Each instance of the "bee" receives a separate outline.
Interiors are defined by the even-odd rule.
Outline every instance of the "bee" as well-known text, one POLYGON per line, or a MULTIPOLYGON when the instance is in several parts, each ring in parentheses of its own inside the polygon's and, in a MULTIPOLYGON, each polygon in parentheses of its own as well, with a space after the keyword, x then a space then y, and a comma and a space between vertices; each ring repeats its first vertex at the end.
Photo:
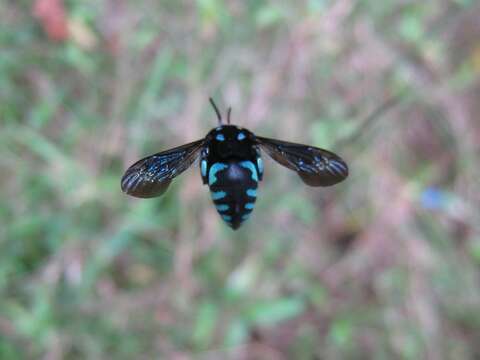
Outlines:
POLYGON ((281 165, 296 172, 306 185, 317 187, 324 187, 336 184, 346 179, 349 173, 348 166, 341 157, 327 150, 311 146, 258 136, 246 129, 230 124, 231 107, 227 112, 227 124, 223 123, 222 116, 211 97, 210 102, 218 118, 219 126, 213 129, 202 139, 148 156, 138 161, 127 169, 121 180, 121 188, 126 194, 141 198, 157 197, 164 193, 173 179, 189 168, 199 157, 200 161, 200 172, 203 184, 209 187, 212 200, 221 218, 235 231, 252 214, 257 196, 258 183, 263 179, 264 167, 261 155, 263 151, 281 165))

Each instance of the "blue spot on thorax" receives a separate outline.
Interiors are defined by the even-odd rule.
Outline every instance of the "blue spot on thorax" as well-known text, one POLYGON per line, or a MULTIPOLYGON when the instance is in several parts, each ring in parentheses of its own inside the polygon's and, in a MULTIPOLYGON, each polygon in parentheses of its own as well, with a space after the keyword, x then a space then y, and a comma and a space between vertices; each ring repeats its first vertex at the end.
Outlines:
POLYGON ((237 140, 240 141, 245 139, 246 137, 246 135, 242 132, 240 132, 237 136, 237 140))
POLYGON ((216 140, 219 141, 224 141, 225 139, 224 135, 222 134, 217 134, 216 136, 216 140))

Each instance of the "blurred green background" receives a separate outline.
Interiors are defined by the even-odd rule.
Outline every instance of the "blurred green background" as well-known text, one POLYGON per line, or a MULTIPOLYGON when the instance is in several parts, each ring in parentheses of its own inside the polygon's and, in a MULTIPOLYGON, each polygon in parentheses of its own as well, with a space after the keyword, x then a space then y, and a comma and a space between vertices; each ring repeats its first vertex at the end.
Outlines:
POLYGON ((480 359, 480 169, 480 5, 476 0, 359 0, 244 1, 236 0, 83 0, 0 0, 0 359, 480 359), (296 175, 266 158, 266 170, 253 216, 235 233, 217 215, 196 165, 176 179, 165 196, 151 200, 132 199, 120 191, 119 182, 125 168, 140 157, 203 137, 217 122, 208 100, 211 95, 222 109, 233 106, 233 122, 260 135, 316 145, 339 153, 350 165, 351 176, 338 186, 323 189, 306 187, 296 175))

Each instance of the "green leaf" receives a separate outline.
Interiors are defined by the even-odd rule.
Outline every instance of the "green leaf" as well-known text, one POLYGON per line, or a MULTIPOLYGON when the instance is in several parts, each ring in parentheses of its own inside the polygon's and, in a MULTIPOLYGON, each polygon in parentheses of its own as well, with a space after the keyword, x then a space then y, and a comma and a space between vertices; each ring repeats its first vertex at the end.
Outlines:
POLYGON ((228 280, 226 291, 226 295, 233 298, 247 294, 253 286, 258 273, 258 271, 254 263, 247 261, 240 267, 235 270, 230 276, 228 280))
POLYGON ((480 242, 478 241, 479 239, 478 238, 477 241, 472 241, 472 242, 470 246, 470 254, 474 260, 477 264, 480 264, 480 242))
POLYGON ((315 220, 318 214, 313 204, 309 201, 308 201, 303 197, 298 195, 298 193, 291 192, 283 197, 279 203, 279 207, 283 207, 287 209, 305 224, 312 224, 315 220))
POLYGON ((308 3, 308 9, 310 13, 315 13, 325 11, 325 9, 327 9, 330 4, 325 0, 309 0, 308 3))
POLYGON ((248 327, 246 323, 241 320, 237 319, 231 323, 227 331, 225 338, 225 346, 230 347, 239 345, 245 342, 248 336, 248 327))
POLYGON ((246 317, 249 321, 251 323, 255 325, 273 325, 279 322, 290 319, 299 315, 305 310, 305 303, 299 298, 285 298, 271 301, 257 303, 251 306, 247 311, 246 317))
POLYGON ((212 340, 213 335, 217 321, 218 317, 218 310, 215 304, 211 302, 205 302, 200 305, 197 313, 197 317, 195 322, 193 334, 193 341, 196 346, 203 349, 208 347, 212 340))
POLYGON ((269 5, 261 8, 256 14, 256 22, 259 28, 271 26, 275 24, 282 20, 284 16, 282 9, 276 6, 269 5))
POLYGON ((352 325, 350 321, 346 319, 341 319, 335 321, 332 325, 329 332, 328 336, 329 340, 333 342, 337 346, 342 347, 346 347, 351 343, 352 339, 352 325))
POLYGON ((226 11, 225 5, 223 0, 197 0, 197 4, 199 11, 201 19, 203 25, 220 25, 222 21, 224 21, 228 15, 226 11))

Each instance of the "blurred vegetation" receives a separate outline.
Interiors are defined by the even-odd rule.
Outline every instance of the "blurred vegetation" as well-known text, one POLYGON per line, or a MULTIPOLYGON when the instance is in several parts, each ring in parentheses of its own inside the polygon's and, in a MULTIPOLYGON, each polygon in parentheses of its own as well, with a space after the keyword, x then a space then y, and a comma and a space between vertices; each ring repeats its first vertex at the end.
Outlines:
POLYGON ((480 190, 478 158, 480 147, 480 6, 475 0, 382 1, 366 0, 239 1, 235 0, 158 1, 96 0, 0 0, 0 359, 8 359, 428 359, 478 359, 480 355, 480 190), (294 174, 266 159, 266 172, 253 217, 234 233, 218 218, 206 188, 201 185, 198 167, 177 178, 165 196, 151 200, 131 199, 120 192, 119 180, 126 167, 142 156, 201 138, 217 122, 207 97, 213 96, 222 107, 233 106, 233 121, 261 135, 312 144, 339 152, 350 164, 351 176, 339 186, 324 189, 308 188, 294 174))

